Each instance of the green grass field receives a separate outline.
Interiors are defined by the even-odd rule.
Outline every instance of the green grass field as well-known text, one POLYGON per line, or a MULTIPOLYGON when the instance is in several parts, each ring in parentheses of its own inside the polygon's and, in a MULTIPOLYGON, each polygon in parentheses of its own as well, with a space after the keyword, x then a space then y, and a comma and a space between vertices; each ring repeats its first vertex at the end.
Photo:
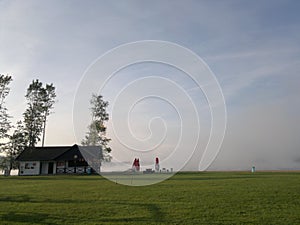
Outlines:
POLYGON ((300 173, 258 172, 253 174, 245 172, 206 172, 202 173, 179 173, 170 179, 155 185, 138 187, 125 186, 113 183, 99 176, 56 176, 34 177, 0 177, 0 224, 130 224, 300 224, 300 173))

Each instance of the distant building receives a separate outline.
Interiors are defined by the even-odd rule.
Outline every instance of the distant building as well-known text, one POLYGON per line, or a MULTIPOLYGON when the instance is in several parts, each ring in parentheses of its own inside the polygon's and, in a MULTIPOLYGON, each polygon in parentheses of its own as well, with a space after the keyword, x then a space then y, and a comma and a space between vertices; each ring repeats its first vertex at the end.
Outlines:
POLYGON ((19 175, 37 175, 60 174, 87 174, 95 172, 100 172, 101 161, 102 157, 102 150, 100 146, 80 146, 76 145, 70 146, 62 146, 40 147, 26 147, 20 154, 16 159, 19 163, 19 175))

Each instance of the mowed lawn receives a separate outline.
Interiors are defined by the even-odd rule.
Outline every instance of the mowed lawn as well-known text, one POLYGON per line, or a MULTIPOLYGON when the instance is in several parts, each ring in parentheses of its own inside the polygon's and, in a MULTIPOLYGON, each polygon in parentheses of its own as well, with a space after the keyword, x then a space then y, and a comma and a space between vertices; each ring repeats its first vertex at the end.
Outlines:
POLYGON ((258 172, 253 174, 246 172, 202 172, 200 173, 180 173, 165 181, 155 185, 139 187, 124 186, 107 180, 99 176, 55 176, 33 177, 0 177, 0 224, 142 224, 300 224, 300 173, 292 172, 258 172))

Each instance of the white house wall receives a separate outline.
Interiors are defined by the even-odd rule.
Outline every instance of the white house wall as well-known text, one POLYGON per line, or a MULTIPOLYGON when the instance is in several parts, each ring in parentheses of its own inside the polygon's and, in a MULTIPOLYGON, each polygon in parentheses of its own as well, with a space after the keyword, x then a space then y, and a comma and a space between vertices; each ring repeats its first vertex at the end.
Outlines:
POLYGON ((57 163, 55 162, 54 161, 53 168, 53 174, 56 174, 57 167, 57 163))
POLYGON ((19 170, 20 175, 39 175, 40 171, 40 162, 38 161, 26 161, 24 162, 20 162, 20 172, 19 170))
POLYGON ((45 174, 43 175, 48 174, 48 162, 41 162, 41 167, 42 165, 41 169, 42 167, 41 172, 41 174, 45 174))

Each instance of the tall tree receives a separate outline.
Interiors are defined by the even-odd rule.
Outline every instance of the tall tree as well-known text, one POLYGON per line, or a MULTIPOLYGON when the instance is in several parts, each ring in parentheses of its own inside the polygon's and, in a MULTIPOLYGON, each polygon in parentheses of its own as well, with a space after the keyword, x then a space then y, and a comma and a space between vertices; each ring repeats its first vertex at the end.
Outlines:
MULTIPOLYGON (((12 77, 7 75, 1 75, 0 73, 0 141, 1 139, 0 146, 0 152, 4 152, 7 153, 9 136, 9 130, 12 128, 10 120, 10 115, 9 117, 8 111, 5 105, 5 100, 8 95, 10 91, 9 85, 12 80, 12 77)), ((1 160, 0 164, 1 169, 10 169, 9 164, 8 157, 1 157, 1 160)))
POLYGON ((12 127, 9 118, 10 118, 8 112, 7 108, 5 106, 5 100, 10 90, 9 85, 12 80, 12 77, 7 75, 1 75, 0 73, 0 138, 1 140, 9 137, 8 132, 11 128, 12 127))
POLYGON ((25 96, 27 100, 27 108, 24 113, 23 116, 24 116, 24 120, 25 130, 27 134, 27 141, 29 146, 31 147, 35 146, 35 145, 40 139, 39 137, 42 131, 43 119, 43 111, 42 96, 43 90, 42 81, 41 83, 38 79, 32 81, 27 90, 27 92, 25 96))
POLYGON ((5 157, 8 168, 5 168, 9 170, 8 175, 10 174, 11 169, 17 169, 18 167, 18 165, 16 161, 15 162, 16 157, 21 153, 21 151, 25 148, 23 147, 28 145, 27 141, 29 141, 26 139, 27 133, 21 121, 19 121, 18 120, 17 125, 12 135, 11 134, 9 138, 9 142, 5 147, 6 157, 5 157))
POLYGON ((108 102, 103 100, 103 98, 101 95, 97 95, 93 94, 90 103, 92 107, 91 108, 92 119, 91 123, 88 127, 88 131, 87 134, 82 142, 83 145, 92 146, 100 145, 102 148, 103 154, 103 158, 106 162, 111 160, 111 154, 110 156, 111 149, 108 145, 111 139, 107 138, 106 135, 106 127, 105 123, 109 120, 109 116, 107 112, 108 102))
POLYGON ((55 90, 55 86, 54 88, 53 84, 46 84, 46 86, 44 89, 43 94, 42 96, 44 116, 43 121, 43 131, 42 142, 42 146, 44 146, 45 139, 45 135, 47 118, 50 114, 52 109, 55 102, 56 95, 55 90))
MULTIPOLYGON (((52 84, 48 85, 48 83, 44 88, 42 83, 38 79, 32 81, 28 88, 25 96, 27 100, 27 108, 23 115, 24 119, 25 131, 27 132, 28 146, 34 146, 40 140, 40 136, 42 133, 45 134, 46 122, 47 117, 50 113, 50 110, 53 108, 54 100, 56 96, 55 92, 55 88, 52 84)), ((44 141, 44 134, 43 139, 44 141)))

